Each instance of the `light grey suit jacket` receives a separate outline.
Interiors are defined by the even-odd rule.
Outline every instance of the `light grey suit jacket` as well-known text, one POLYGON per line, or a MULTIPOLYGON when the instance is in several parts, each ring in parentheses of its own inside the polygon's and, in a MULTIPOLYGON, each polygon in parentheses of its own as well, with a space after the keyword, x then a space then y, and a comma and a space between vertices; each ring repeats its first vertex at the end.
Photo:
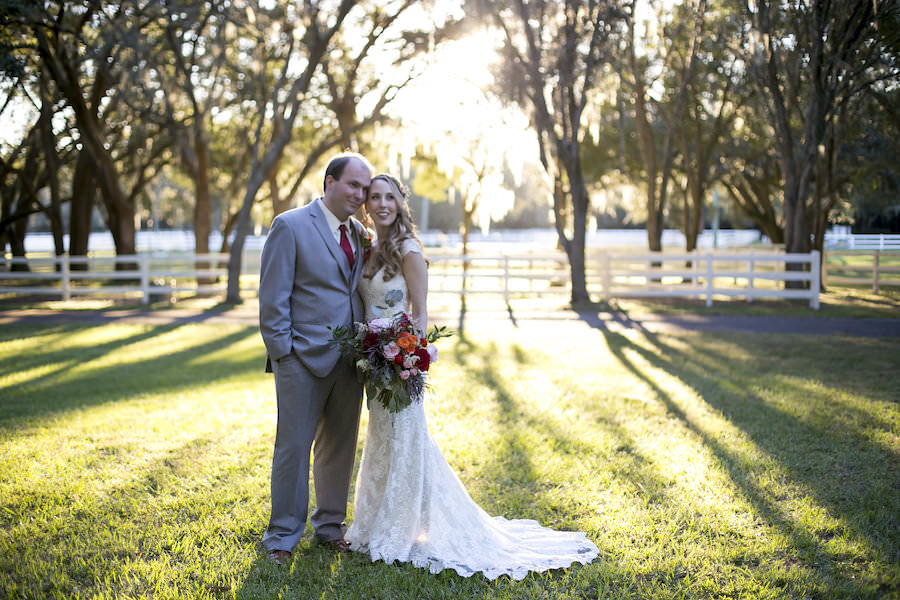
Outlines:
POLYGON ((361 240, 365 230, 356 219, 351 218, 352 230, 350 237, 356 256, 352 270, 338 242, 334 238, 319 202, 313 202, 303 207, 287 211, 275 217, 262 252, 259 291, 259 311, 260 329, 270 360, 278 360, 293 351, 310 372, 318 377, 324 377, 333 369, 340 357, 340 351, 329 344, 332 333, 329 327, 352 326, 353 322, 364 320, 364 307, 356 286, 362 273, 363 253, 361 240))

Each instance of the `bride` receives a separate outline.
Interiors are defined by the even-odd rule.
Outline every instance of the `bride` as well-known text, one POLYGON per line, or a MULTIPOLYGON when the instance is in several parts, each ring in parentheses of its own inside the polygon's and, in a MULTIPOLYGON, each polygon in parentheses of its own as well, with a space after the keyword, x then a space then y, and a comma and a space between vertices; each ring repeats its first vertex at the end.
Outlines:
MULTIPOLYGON (((521 580, 528 572, 567 567, 575 562, 587 564, 598 555, 598 548, 581 533, 555 531, 541 526, 533 520, 512 520, 490 516, 473 501, 428 432, 423 401, 419 399, 397 413, 388 412, 380 402, 369 402, 369 424, 356 485, 354 519, 345 536, 352 550, 368 553, 372 560, 408 562, 436 573, 449 568, 466 577, 480 572, 490 580, 505 575, 521 580)), ((372 178, 365 206, 377 234, 359 286, 366 308, 366 320, 391 316, 405 310, 423 335, 427 325, 427 264, 409 214, 404 186, 391 175, 381 174, 372 178)))

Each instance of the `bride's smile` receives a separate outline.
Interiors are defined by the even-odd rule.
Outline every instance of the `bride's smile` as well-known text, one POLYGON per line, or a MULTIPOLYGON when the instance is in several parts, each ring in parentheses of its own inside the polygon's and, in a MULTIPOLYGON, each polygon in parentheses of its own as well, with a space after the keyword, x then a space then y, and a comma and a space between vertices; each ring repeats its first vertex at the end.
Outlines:
POLYGON ((385 229, 391 225, 397 217, 397 199, 394 191, 387 181, 376 179, 370 185, 366 202, 366 211, 377 229, 385 229))

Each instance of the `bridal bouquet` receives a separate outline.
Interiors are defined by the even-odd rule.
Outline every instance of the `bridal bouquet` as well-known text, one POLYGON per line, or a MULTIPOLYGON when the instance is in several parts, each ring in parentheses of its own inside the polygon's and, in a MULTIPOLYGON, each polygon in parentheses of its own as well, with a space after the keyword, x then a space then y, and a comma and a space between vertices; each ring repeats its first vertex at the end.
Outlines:
POLYGON ((390 412, 398 412, 411 404, 414 399, 421 399, 425 385, 424 374, 437 358, 437 349, 432 345, 436 340, 453 335, 443 327, 435 327, 423 337, 418 336, 410 318, 406 313, 399 313, 392 318, 378 318, 366 323, 356 323, 354 328, 337 327, 333 329, 331 343, 354 360, 357 368, 364 375, 368 402, 375 400, 379 402, 390 412))

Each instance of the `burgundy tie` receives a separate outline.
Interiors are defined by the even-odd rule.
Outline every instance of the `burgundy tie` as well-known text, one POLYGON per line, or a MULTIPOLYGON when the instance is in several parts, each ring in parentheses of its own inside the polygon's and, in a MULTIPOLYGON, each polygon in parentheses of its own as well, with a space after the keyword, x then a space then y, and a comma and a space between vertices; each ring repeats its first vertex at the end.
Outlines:
POLYGON ((339 228, 340 232, 340 245, 347 257, 349 262, 350 267, 352 268, 354 263, 354 257, 353 252, 346 234, 346 228, 344 224, 341 224, 339 228))

